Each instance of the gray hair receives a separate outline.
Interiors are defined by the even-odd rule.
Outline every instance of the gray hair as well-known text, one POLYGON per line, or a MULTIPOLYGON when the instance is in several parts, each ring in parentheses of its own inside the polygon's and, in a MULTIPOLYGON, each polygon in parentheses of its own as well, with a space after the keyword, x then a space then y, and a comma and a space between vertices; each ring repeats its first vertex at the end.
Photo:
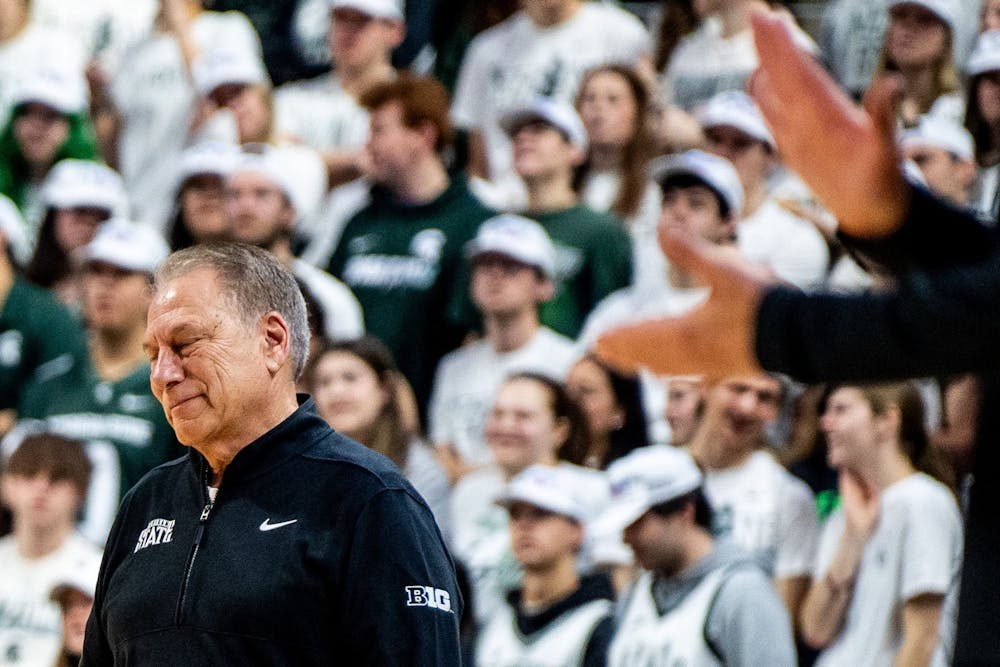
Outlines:
POLYGON ((211 269, 216 273, 221 291, 234 311, 247 326, 253 326, 267 313, 276 311, 285 319, 290 333, 289 356, 293 366, 295 380, 299 379, 308 359, 310 334, 305 301, 295 277, 271 252, 247 244, 226 243, 197 245, 172 253, 158 268, 153 277, 153 291, 158 291, 168 283, 198 269, 211 269))

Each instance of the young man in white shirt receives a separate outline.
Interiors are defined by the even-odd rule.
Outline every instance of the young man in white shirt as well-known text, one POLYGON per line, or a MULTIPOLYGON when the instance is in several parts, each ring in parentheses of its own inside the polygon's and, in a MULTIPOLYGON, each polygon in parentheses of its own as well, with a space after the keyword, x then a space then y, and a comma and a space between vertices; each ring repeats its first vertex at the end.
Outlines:
POLYGON ((636 450, 612 464, 607 471, 614 496, 610 507, 597 523, 597 532, 619 530, 635 555, 636 562, 645 570, 621 602, 607 664, 613 667, 632 667, 636 665, 725 665, 729 667, 790 667, 796 664, 792 627, 775 589, 755 559, 737 546, 714 539, 710 530, 712 511, 702 490, 703 475, 686 451, 667 446, 653 446, 636 450))
POLYGON ((76 571, 96 569, 101 557, 101 551, 75 531, 77 515, 86 496, 91 474, 91 464, 80 442, 48 433, 39 433, 25 439, 6 461, 0 475, 0 495, 13 514, 13 533, 0 540, 0 652, 0 663, 7 665, 54 665, 62 643, 59 605, 48 598, 51 589, 76 571))
POLYGON ((700 117, 706 140, 707 150, 729 160, 738 172, 746 196, 743 208, 738 213, 736 236, 739 249, 750 262, 768 267, 780 279, 806 290, 820 288, 825 280, 829 261, 829 252, 825 240, 813 224, 789 211, 770 192, 770 180, 777 171, 780 164, 775 143, 755 103, 743 91, 726 91, 709 100, 700 117))
POLYGON ((703 418, 689 446, 691 454, 705 470, 705 492, 714 509, 713 530, 718 537, 728 537, 745 549, 760 556, 772 574, 791 617, 795 618, 809 584, 819 533, 814 497, 808 486, 785 470, 768 450, 767 429, 777 421, 784 397, 784 387, 778 379, 763 374, 756 376, 730 378, 707 388, 703 418))
POLYGON ((506 376, 516 371, 542 372, 561 382, 573 357, 573 341, 540 324, 538 310, 540 305, 552 297, 555 254, 550 238, 537 222, 518 216, 503 213, 484 222, 469 247, 472 301, 483 318, 484 338, 447 354, 438 365, 429 408, 429 419, 431 438, 452 479, 456 480, 470 469, 490 463, 493 458, 485 442, 483 431, 496 391, 506 376))
POLYGON ((508 510, 512 554, 523 571, 521 586, 508 594, 506 604, 490 619, 479 635, 474 664, 479 667, 515 667, 538 664, 579 665, 583 667, 604 667, 613 626, 611 613, 614 592, 607 574, 579 575, 577 558, 586 538, 588 522, 595 517, 577 475, 566 469, 536 465, 527 469, 512 479, 496 503, 508 510))

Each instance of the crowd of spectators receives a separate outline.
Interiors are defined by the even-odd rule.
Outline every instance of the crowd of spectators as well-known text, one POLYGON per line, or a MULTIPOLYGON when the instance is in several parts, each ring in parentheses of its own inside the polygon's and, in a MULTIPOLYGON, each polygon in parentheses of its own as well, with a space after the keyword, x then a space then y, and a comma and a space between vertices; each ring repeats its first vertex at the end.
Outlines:
MULTIPOLYGON (((710 384, 696 376, 621 375, 592 354, 596 339, 619 325, 692 311, 706 299, 707 288, 663 256, 657 234, 671 228, 705 239, 761 275, 808 291, 891 290, 893 279, 842 249, 835 220, 789 168, 744 83, 757 65, 749 17, 765 0, 669 0, 623 3, 593 0, 299 0, 293 3, 184 0, 0 0, 0 665, 75 664, 101 551, 121 498, 149 469, 185 453, 149 389, 149 362, 143 347, 151 274, 170 251, 202 243, 243 242, 272 252, 296 275, 310 311, 311 357, 299 384, 332 427, 393 460, 429 504, 465 582, 464 651, 470 665, 944 665, 948 662, 962 531, 960 508, 979 397, 975 377, 919 378, 890 385, 801 386, 781 376, 730 377, 710 384)), ((909 179, 993 225, 1000 210, 1000 2, 972 0, 830 0, 814 37, 780 6, 801 48, 813 54, 854 97, 884 72, 900 76, 899 143, 909 179)))

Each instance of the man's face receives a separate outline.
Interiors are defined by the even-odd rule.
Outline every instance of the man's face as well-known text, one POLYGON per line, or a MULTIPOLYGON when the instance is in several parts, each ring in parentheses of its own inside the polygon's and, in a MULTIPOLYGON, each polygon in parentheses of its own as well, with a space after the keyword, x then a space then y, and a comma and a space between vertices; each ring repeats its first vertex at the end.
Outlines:
POLYGON ((696 236, 716 244, 729 243, 732 239, 734 227, 731 217, 725 218, 721 216, 718 196, 709 187, 702 185, 693 185, 682 187, 673 186, 668 182, 664 190, 659 225, 667 229, 673 229, 696 236))
POLYGON ((94 330, 118 333, 125 333, 144 323, 150 300, 149 278, 147 274, 123 269, 101 262, 92 262, 87 264, 83 272, 82 280, 83 314, 89 328, 94 330))
POLYGON ((162 286, 154 296, 150 307, 144 345, 151 362, 150 382, 153 393, 163 406, 166 417, 181 443, 203 450, 217 445, 246 444, 245 434, 254 415, 266 413, 272 375, 265 354, 268 342, 261 322, 245 323, 237 315, 228 295, 222 293, 214 270, 203 268, 191 271, 162 286))
POLYGON ((780 381, 765 375, 725 380, 709 390, 706 408, 706 421, 713 426, 713 436, 729 451, 749 451, 765 441, 765 428, 778 417, 782 395, 780 381))
POLYGON ((562 174, 570 174, 575 166, 583 160, 583 154, 571 145, 561 131, 541 120, 526 122, 511 133, 513 145, 514 167, 519 176, 526 180, 550 178, 562 174))
POLYGON ((516 560, 527 570, 547 570, 561 558, 576 552, 582 544, 583 534, 580 525, 567 517, 549 511, 525 502, 516 502, 509 506, 511 547, 516 560))
POLYGON ((370 112, 370 136, 366 147, 370 161, 374 180, 392 189, 395 184, 401 183, 418 159, 425 157, 433 149, 424 133, 417 129, 406 126, 403 121, 403 107, 398 101, 392 101, 370 112))
POLYGON ((683 563, 684 517, 680 511, 665 517, 649 511, 623 530, 623 540, 632 550, 636 561, 643 569, 658 572, 666 576, 672 576, 680 570, 683 563))
POLYGON ((404 31, 401 23, 372 17, 355 9, 347 8, 339 8, 331 11, 329 28, 327 34, 327 44, 334 64, 343 69, 364 69, 374 64, 388 62, 392 50, 401 43, 404 31))
POLYGON ((473 260, 471 283, 472 298, 478 309, 485 315, 512 315, 534 307, 543 299, 542 289, 546 283, 540 278, 536 269, 500 254, 484 253, 473 260))
POLYGON ((772 166, 772 157, 764 143, 733 127, 727 126, 713 126, 705 129, 706 146, 708 151, 729 160, 736 169, 745 190, 753 190, 763 184, 772 166))
POLYGON ((968 204, 970 189, 976 177, 976 170, 972 161, 962 160, 943 148, 927 146, 909 146, 903 150, 904 157, 916 163, 932 191, 958 205, 968 204))
POLYGON ((225 204, 232 240, 252 244, 269 250, 278 239, 290 233, 294 222, 294 213, 286 195, 269 177, 252 172, 234 173, 227 181, 225 192, 225 204))

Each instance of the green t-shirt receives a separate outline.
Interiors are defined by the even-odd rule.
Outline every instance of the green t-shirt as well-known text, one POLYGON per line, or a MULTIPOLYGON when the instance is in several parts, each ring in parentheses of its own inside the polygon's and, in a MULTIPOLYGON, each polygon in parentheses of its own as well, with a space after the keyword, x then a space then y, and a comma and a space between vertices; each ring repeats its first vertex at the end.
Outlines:
POLYGON ((65 355, 74 360, 84 360, 87 354, 84 334, 80 323, 49 291, 31 284, 17 276, 0 313, 0 409, 14 408, 18 405, 22 391, 37 369, 44 364, 65 355))
POLYGON ((568 209, 546 212, 526 212, 525 216, 536 220, 546 229, 555 247, 556 257, 555 296, 540 308, 541 323, 570 338, 577 338, 588 314, 599 301, 613 292, 631 284, 632 268, 632 255, 631 242, 622 222, 612 214, 600 213, 581 204, 568 209))
POLYGON ((105 382, 99 378, 88 357, 83 363, 71 363, 64 357, 42 367, 24 391, 15 432, 19 437, 41 429, 85 442, 93 466, 90 491, 84 509, 84 519, 81 528, 85 535, 102 543, 113 520, 121 498, 150 469, 184 453, 166 419, 163 410, 149 388, 149 364, 142 364, 132 373, 116 382, 105 382))
POLYGON ((400 369, 411 383, 422 411, 426 405, 436 364, 445 353, 455 348, 476 322, 469 294, 469 273, 464 251, 466 245, 475 235, 480 224, 495 214, 472 196, 463 178, 454 178, 446 191, 428 204, 410 205, 399 202, 386 190, 377 186, 372 189, 372 202, 348 222, 328 270, 347 284, 361 303, 367 332, 379 338, 391 350, 400 369))

